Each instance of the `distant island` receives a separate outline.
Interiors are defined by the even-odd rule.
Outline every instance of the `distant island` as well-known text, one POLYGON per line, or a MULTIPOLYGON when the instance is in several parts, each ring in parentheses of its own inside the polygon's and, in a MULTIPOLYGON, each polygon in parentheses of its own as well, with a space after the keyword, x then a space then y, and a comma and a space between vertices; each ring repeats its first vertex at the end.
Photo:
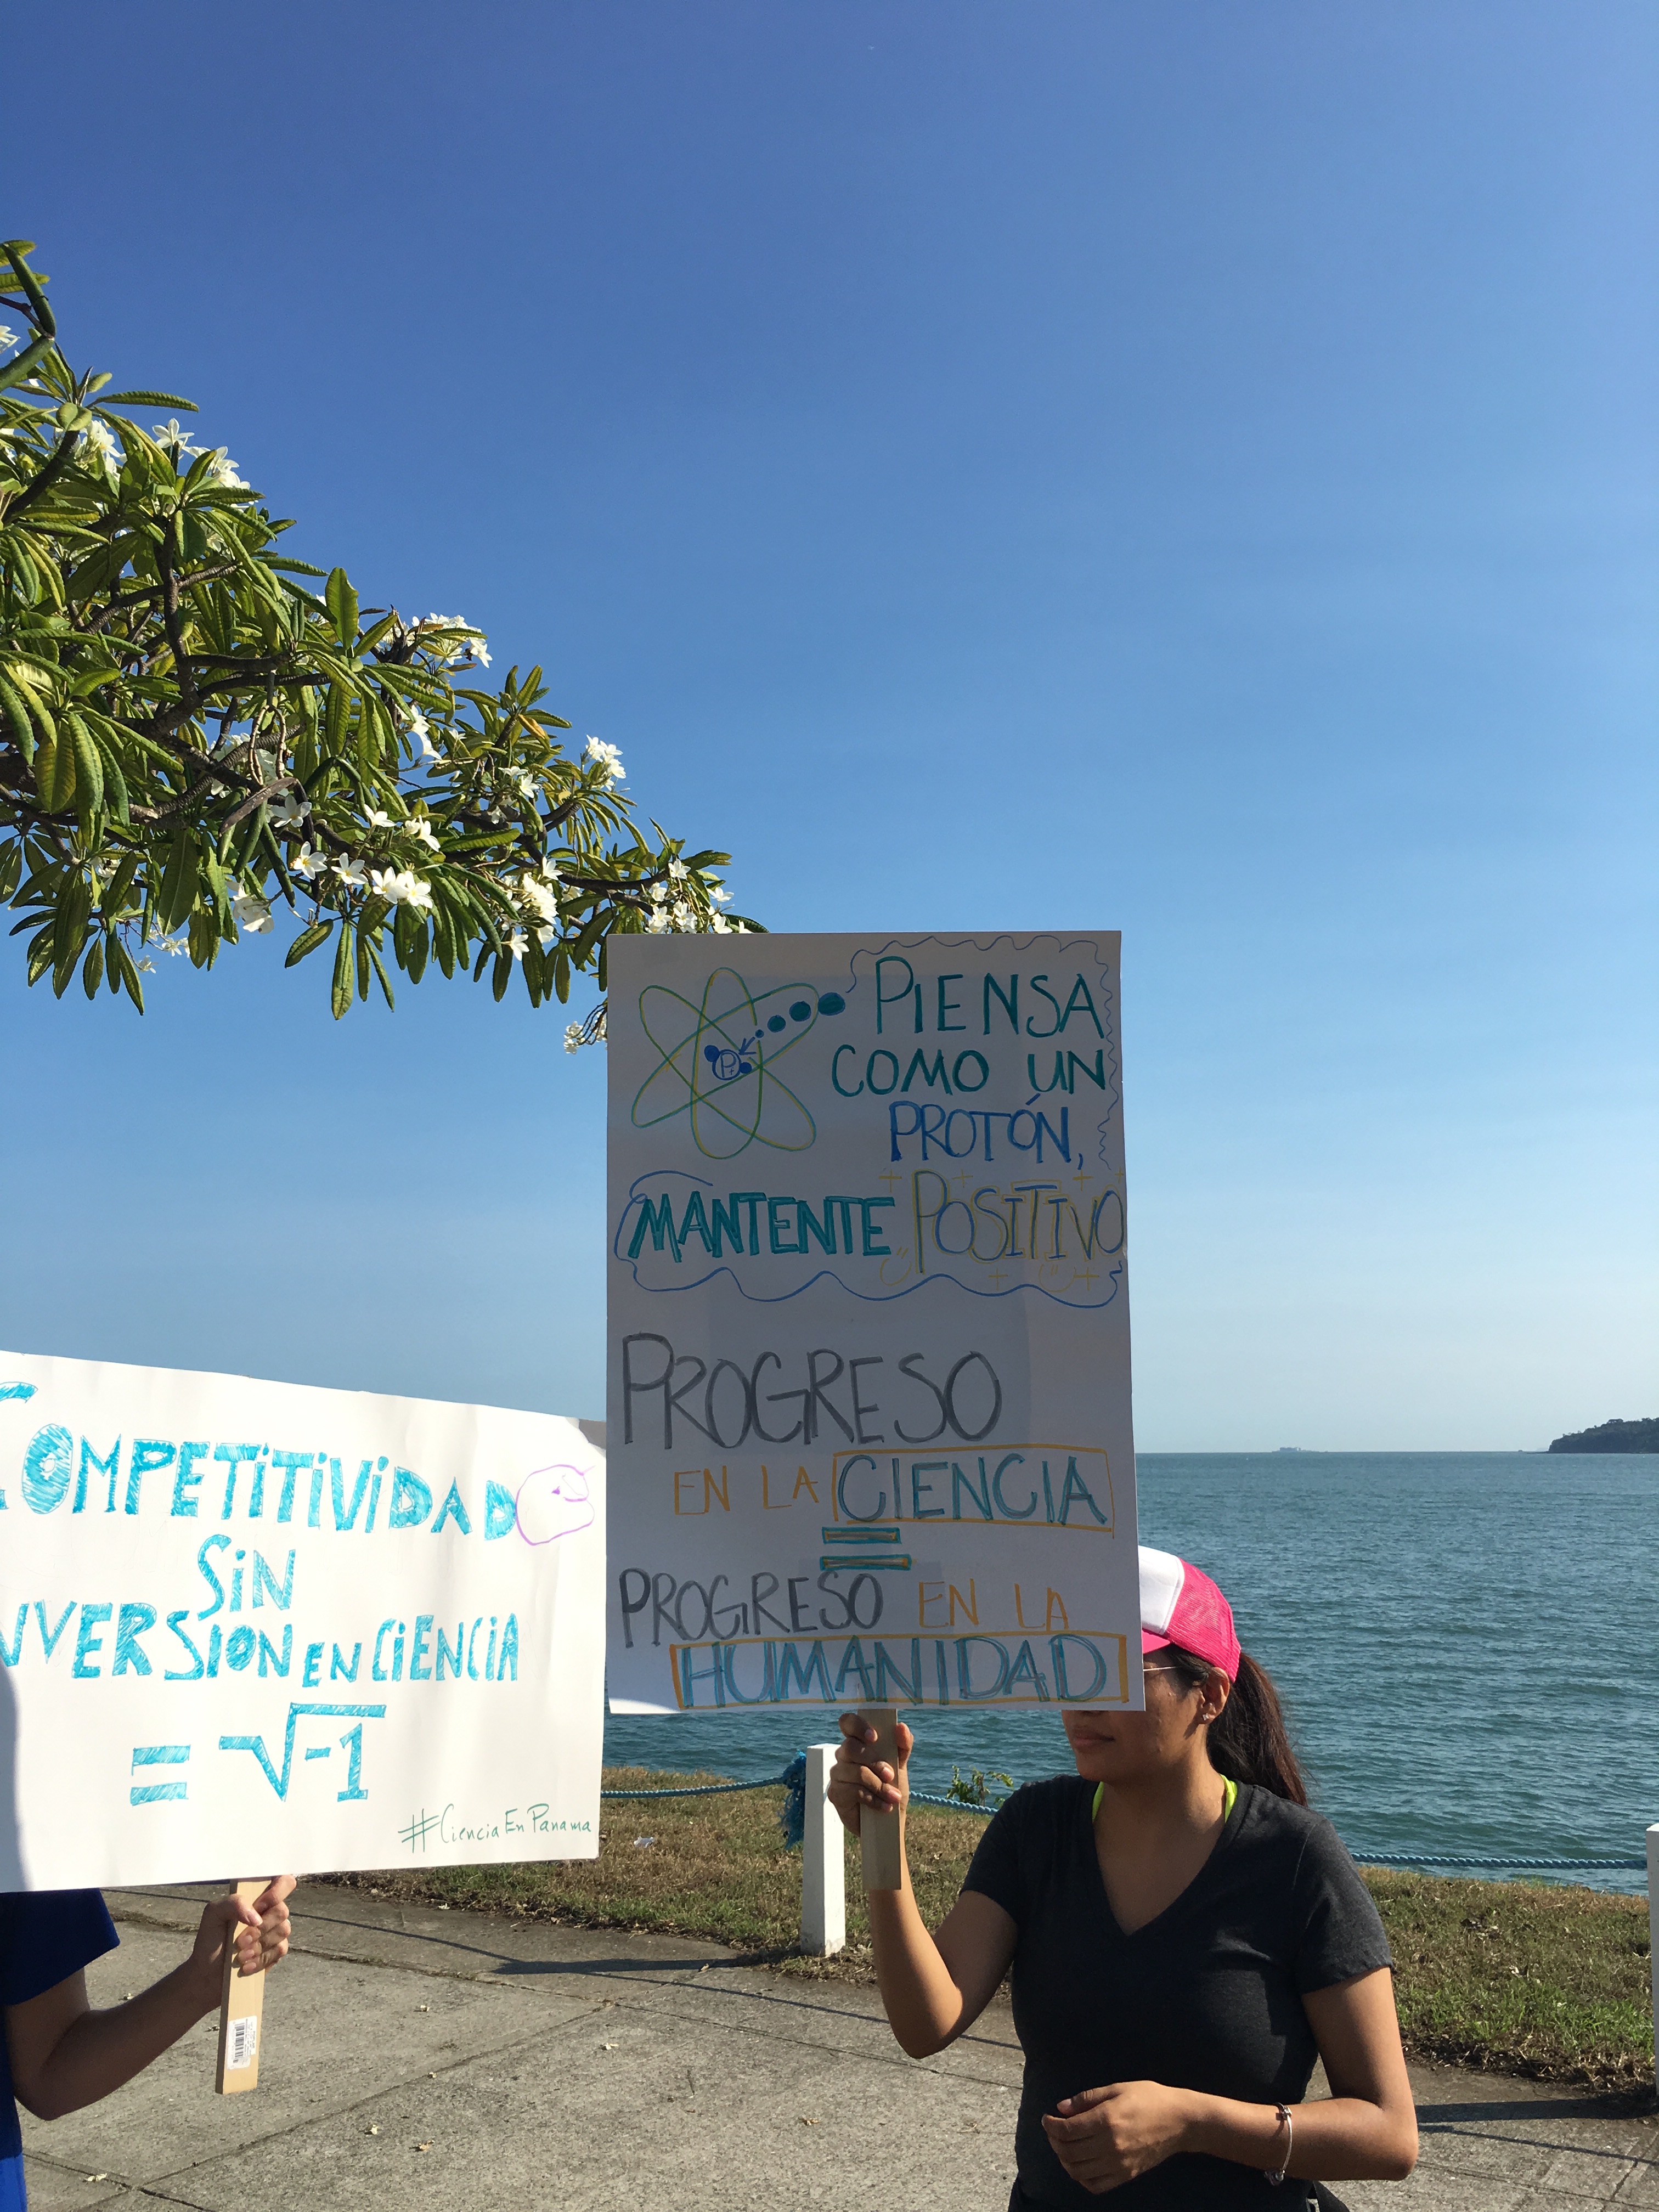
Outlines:
POLYGON ((1633 1420, 1611 1419, 1586 1431, 1567 1434, 1553 1440, 1547 1449, 1552 1453, 1659 1453, 1659 1417, 1633 1420))

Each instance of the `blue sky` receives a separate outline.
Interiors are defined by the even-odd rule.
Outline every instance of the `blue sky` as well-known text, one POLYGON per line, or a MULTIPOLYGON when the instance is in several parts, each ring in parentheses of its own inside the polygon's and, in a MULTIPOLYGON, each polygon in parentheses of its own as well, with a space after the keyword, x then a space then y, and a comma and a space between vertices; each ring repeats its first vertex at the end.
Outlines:
MULTIPOLYGON (((622 748, 641 805, 694 840, 730 848, 738 903, 776 928, 1121 927, 1138 1438, 1143 1448, 1537 1446, 1564 1427, 1656 1410, 1655 719, 1659 566, 1659 18, 1642 4, 1081 3, 425 5, 85 10, 72 68, 40 73, 7 127, 7 228, 39 240, 70 357, 187 393, 312 559, 347 565, 368 604, 459 611, 489 631, 496 664, 543 662, 561 711, 622 748)), ((319 970, 285 975, 269 938, 235 949, 210 977, 168 963, 143 1019, 0 976, 0 1062, 16 1102, 0 1339, 16 1346, 600 1413, 604 1058, 567 1059, 556 1018, 436 979, 335 1026, 319 970)))

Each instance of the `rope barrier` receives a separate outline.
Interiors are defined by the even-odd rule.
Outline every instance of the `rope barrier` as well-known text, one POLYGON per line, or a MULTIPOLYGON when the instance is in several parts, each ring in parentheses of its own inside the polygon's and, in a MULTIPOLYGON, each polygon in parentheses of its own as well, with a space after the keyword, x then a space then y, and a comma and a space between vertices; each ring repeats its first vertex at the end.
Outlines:
POLYGON ((602 1799, 642 1800, 733 1793, 788 1784, 791 1769, 777 1776, 757 1781, 725 1783, 713 1785, 699 1785, 656 1790, 602 1789, 599 1794, 602 1799))
POLYGON ((1355 1847, 1351 1854, 1358 1863, 1390 1867, 1418 1868, 1424 1867, 1498 1868, 1514 1870, 1646 1870, 1646 1858, 1580 1857, 1577 1858, 1520 1858, 1477 1855, 1444 1856, 1423 1853, 1385 1854, 1355 1847))
MULTIPOLYGON (((1351 1855, 1361 1864, 1406 1869, 1429 1868, 1500 1869, 1510 1871, 1646 1871, 1644 1857, 1523 1857, 1422 1853, 1388 1853, 1352 1847, 1351 1855)), ((789 1792, 779 1816, 788 1848, 797 1847, 803 1838, 805 1814, 805 1752, 800 1753, 779 1775, 760 1779, 650 1790, 601 1789, 602 1800, 648 1801, 679 1797, 698 1797, 782 1786, 789 1792)), ((909 1801, 949 1810, 991 1818, 999 1806, 912 1790, 909 1801)))

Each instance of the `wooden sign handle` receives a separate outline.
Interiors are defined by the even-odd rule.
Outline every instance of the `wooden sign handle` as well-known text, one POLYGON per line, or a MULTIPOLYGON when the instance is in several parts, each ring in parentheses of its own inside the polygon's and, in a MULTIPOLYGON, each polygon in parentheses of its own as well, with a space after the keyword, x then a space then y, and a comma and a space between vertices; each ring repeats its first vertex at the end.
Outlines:
MULTIPOLYGON (((861 1863, 865 1889, 896 1890, 902 1887, 904 1866, 901 1815, 896 1808, 875 1810, 865 1806, 860 1814, 861 1863)), ((866 1755, 896 1765, 896 1755, 894 1747, 897 1711, 890 1706, 861 1706, 857 1710, 860 1720, 876 1732, 877 1742, 865 1745, 866 1755)))
MULTIPOLYGON (((230 2094, 253 2090, 258 2083, 265 1976, 264 1970, 248 1977, 239 1972, 234 1939, 227 1947, 224 1966, 216 2085, 217 2094, 230 2094)), ((265 1878, 238 1881, 234 1893, 251 1903, 268 1887, 265 1878)))

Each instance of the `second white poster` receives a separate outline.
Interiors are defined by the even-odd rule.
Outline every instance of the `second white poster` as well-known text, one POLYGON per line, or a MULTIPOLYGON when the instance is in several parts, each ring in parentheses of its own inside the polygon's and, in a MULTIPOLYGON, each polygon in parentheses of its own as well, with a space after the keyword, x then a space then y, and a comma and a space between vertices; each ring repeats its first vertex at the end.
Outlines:
POLYGON ((1139 1705, 1138 1564, 1130 1384, 1118 936, 1057 933, 969 937, 673 936, 617 939, 610 954, 608 1686, 613 1711, 696 1713, 787 1705, 1139 1705))

